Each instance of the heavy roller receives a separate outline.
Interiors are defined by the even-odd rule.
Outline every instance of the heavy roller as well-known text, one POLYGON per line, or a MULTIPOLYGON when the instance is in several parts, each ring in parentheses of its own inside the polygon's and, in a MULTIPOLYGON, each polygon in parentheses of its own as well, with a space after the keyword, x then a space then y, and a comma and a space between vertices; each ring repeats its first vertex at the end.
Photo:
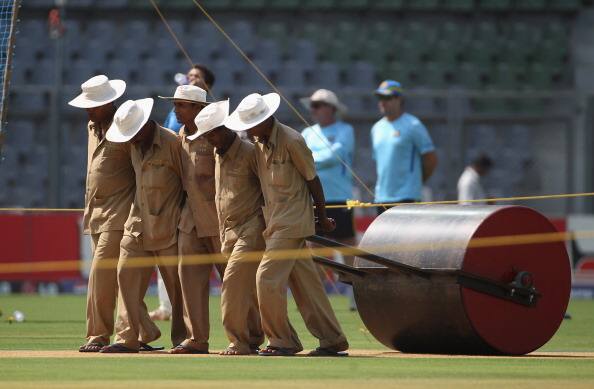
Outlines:
POLYGON ((561 324, 569 299, 571 284, 570 263, 564 242, 554 234, 558 231, 545 216, 530 208, 518 206, 413 205, 394 207, 383 213, 369 226, 357 248, 346 246, 319 236, 307 238, 312 242, 356 256, 354 266, 343 265, 318 256, 313 259, 340 274, 340 280, 352 284, 359 313, 366 327, 374 337, 389 348, 409 353, 508 355, 523 355, 538 349, 553 336, 561 324))

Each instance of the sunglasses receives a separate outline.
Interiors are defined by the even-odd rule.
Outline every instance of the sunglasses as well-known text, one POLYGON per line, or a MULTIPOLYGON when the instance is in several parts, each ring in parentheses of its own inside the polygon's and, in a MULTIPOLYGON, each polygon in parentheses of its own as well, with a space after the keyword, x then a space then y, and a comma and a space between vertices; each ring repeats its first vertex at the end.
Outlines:
POLYGON ((390 101, 390 100, 398 98, 398 96, 392 95, 387 96, 383 95, 379 95, 377 96, 380 101, 390 101))
POLYGON ((310 104, 310 109, 314 110, 319 109, 325 106, 327 106, 327 104, 319 102, 314 102, 310 104))

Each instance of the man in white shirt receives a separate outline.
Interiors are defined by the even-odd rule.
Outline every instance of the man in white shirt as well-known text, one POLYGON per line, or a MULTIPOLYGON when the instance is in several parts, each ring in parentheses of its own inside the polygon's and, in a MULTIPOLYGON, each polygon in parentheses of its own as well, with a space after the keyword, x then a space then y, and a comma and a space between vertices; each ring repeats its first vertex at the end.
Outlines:
POLYGON ((486 155, 482 154, 474 160, 470 165, 466 167, 459 179, 457 184, 458 194, 458 199, 461 205, 467 205, 471 204, 480 205, 486 205, 488 201, 472 202, 468 200, 477 200, 486 198, 486 194, 481 184, 481 177, 486 175, 493 165, 492 160, 486 155))

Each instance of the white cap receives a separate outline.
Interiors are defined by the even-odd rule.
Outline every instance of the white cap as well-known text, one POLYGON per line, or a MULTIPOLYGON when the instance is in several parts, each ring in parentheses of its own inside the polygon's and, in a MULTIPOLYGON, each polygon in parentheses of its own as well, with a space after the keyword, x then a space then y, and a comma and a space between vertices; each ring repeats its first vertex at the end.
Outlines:
POLYGON ((228 128, 234 131, 239 132, 248 130, 261 123, 273 115, 280 105, 280 96, 276 93, 270 93, 263 96, 257 93, 254 93, 247 96, 242 100, 237 108, 227 119, 224 124, 228 128))
POLYGON ((101 106, 116 100, 118 98, 123 94, 126 88, 126 83, 122 80, 109 80, 107 76, 103 75, 98 75, 91 78, 82 84, 81 85, 82 93, 70 101, 68 104, 78 108, 93 108, 101 106))
POLYGON ((216 128, 222 126, 229 115, 229 100, 225 100, 219 102, 211 103, 199 112, 194 121, 197 128, 197 131, 193 134, 187 137, 189 140, 193 140, 212 131, 216 128))
POLYGON ((106 134, 106 139, 109 141, 119 143, 127 142, 135 136, 146 123, 149 119, 154 102, 152 98, 144 98, 146 99, 135 100, 129 100, 123 103, 116 111, 112 124, 106 134))
POLYGON ((329 90, 325 89, 319 89, 312 94, 309 98, 301 98, 300 101, 308 110, 312 102, 319 102, 331 105, 337 109, 338 113, 342 114, 346 113, 347 109, 345 105, 341 103, 335 93, 329 90))
POLYGON ((204 89, 197 86, 191 85, 181 85, 176 88, 174 95, 170 97, 158 96, 159 98, 171 100, 181 100, 195 103, 210 104, 206 101, 207 93, 204 89))

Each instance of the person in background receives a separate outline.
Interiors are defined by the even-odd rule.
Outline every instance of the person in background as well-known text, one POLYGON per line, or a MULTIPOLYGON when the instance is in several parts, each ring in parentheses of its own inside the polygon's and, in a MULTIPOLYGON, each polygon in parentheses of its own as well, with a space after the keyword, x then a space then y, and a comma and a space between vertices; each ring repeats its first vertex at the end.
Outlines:
MULTIPOLYGON (((210 93, 210 91, 214 85, 215 81, 215 75, 209 68, 202 64, 194 64, 185 76, 180 79, 176 76, 176 81, 179 85, 183 85, 187 84, 197 86, 205 90, 210 93)), ((157 281, 159 304, 158 308, 149 313, 151 319, 166 321, 170 319, 172 309, 161 274, 158 271, 158 279, 157 281)), ((183 125, 177 120, 174 107, 172 108, 165 121, 163 127, 167 128, 178 133, 183 125)))
MULTIPOLYGON (((301 99, 302 104, 310 110, 311 116, 316 124, 303 130, 302 135, 312 153, 318 175, 322 183, 328 206, 345 206, 347 201, 353 197, 353 187, 351 170, 354 150, 355 140, 353 127, 339 118, 348 110, 338 99, 334 92, 324 89, 318 89, 310 97, 301 99)), ((330 238, 351 246, 356 246, 353 210, 344 207, 340 208, 327 208, 328 217, 334 219, 336 223, 336 230, 322 234, 330 238)), ((356 308, 351 288, 349 288, 350 309, 355 310, 356 308)), ((344 262, 349 265, 353 265, 353 256, 344 257, 344 262)))
MULTIPOLYGON (((437 166, 437 157, 433 143, 427 129, 419 119, 404 111, 404 90, 399 82, 392 80, 384 80, 374 92, 379 100, 379 109, 384 116, 371 128, 371 139, 373 151, 373 157, 376 162, 377 180, 375 190, 375 203, 403 203, 421 201, 422 184, 431 176, 437 166)), ((378 207, 378 214, 382 213, 388 207, 378 207)))
POLYGON ((476 201, 470 202, 467 200, 478 200, 486 198, 486 194, 481 182, 481 178, 488 174, 493 165, 492 161, 486 154, 482 154, 474 159, 469 166, 466 167, 459 179, 457 184, 458 196, 458 201, 463 205, 475 204, 476 205, 483 205, 487 204, 487 201, 476 201))
MULTIPOLYGON (((210 91, 214 85, 215 81, 215 75, 209 68, 202 64, 199 63, 192 66, 192 67, 184 77, 177 77, 175 78, 178 85, 185 85, 187 84, 197 86, 205 90, 210 94, 210 91)), ((163 125, 163 127, 167 128, 177 133, 178 133, 182 125, 177 119, 173 108, 168 114, 163 125)))

